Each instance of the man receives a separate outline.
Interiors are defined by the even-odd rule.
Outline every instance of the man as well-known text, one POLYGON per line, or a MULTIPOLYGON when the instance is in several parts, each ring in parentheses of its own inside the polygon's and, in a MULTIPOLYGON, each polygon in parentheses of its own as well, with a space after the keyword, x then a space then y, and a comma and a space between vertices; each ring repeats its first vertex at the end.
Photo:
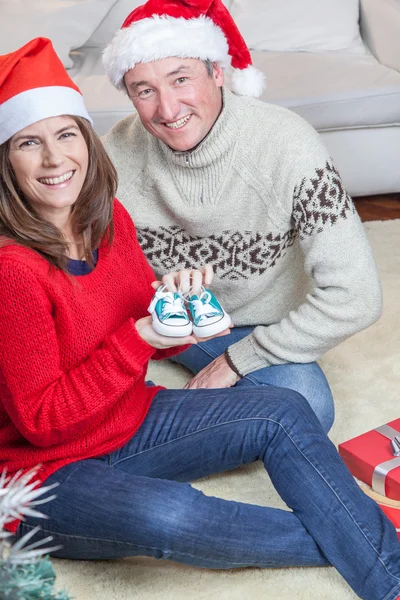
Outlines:
POLYGON ((105 137, 104 143, 119 173, 118 196, 130 212, 137 227, 139 240, 157 276, 172 270, 190 269, 206 264, 214 268, 213 291, 235 323, 231 335, 201 343, 187 351, 179 360, 195 374, 188 387, 228 387, 234 385, 271 385, 292 388, 306 397, 327 432, 333 421, 333 401, 325 376, 315 361, 326 351, 378 319, 381 311, 381 291, 373 258, 361 223, 324 146, 315 130, 291 111, 253 99, 261 94, 263 77, 251 64, 251 56, 229 13, 219 0, 162 2, 151 0, 131 13, 104 53, 104 67, 114 85, 128 94, 138 112, 115 125, 105 137), (233 94, 224 85, 224 68, 233 66, 233 94))

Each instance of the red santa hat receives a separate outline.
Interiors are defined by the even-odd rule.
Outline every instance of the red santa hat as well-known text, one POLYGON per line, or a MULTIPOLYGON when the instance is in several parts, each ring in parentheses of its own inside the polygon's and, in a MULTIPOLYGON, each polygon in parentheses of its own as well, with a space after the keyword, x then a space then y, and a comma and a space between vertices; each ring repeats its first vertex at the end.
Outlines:
POLYGON ((236 94, 259 97, 264 89, 264 75, 252 66, 252 60, 247 46, 227 9, 220 0, 150 0, 146 3, 131 12, 114 38, 104 51, 103 60, 105 69, 112 83, 119 89, 124 89, 123 76, 138 63, 147 63, 170 57, 197 58, 214 62, 224 69, 230 66, 233 68, 232 89, 236 94))
POLYGON ((72 81, 58 57, 49 39, 43 38, 35 38, 14 52, 0 56, 0 144, 4 143, 19 131, 36 122, 50 117, 66 115, 80 116, 93 123, 84 104, 83 98, 78 88, 72 81))

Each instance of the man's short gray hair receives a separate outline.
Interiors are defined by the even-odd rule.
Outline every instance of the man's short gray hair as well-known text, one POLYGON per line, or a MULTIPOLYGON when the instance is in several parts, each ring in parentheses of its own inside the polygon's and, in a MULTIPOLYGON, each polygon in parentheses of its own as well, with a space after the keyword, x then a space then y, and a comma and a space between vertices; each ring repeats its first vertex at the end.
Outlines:
POLYGON ((204 60, 203 61, 203 62, 206 68, 208 75, 211 77, 213 74, 214 65, 212 61, 208 59, 204 60))

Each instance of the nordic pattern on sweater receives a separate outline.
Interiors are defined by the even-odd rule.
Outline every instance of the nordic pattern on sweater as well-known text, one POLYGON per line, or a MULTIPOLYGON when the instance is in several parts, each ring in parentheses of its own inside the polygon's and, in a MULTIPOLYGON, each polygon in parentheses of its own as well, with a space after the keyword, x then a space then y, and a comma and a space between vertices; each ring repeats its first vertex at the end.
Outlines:
POLYGON ((216 272, 212 290, 229 313, 235 325, 258 325, 251 335, 231 346, 229 355, 240 373, 246 374, 266 366, 289 362, 304 363, 316 360, 329 349, 376 320, 381 312, 381 291, 377 271, 364 229, 330 157, 314 129, 298 116, 284 108, 248 98, 238 97, 223 89, 223 110, 207 137, 191 152, 175 152, 144 129, 136 114, 116 124, 103 140, 119 174, 119 197, 134 219, 140 242, 157 276, 168 270, 199 267, 206 262, 212 264, 216 272))
POLYGON ((211 235, 206 238, 190 236, 181 228, 174 226, 156 229, 142 228, 138 233, 138 240, 149 261, 157 272, 167 271, 173 269, 190 269, 205 262, 211 265, 217 277, 221 279, 246 280, 257 274, 262 274, 279 260, 294 243, 297 233, 303 238, 323 231, 324 226, 335 224, 339 218, 347 218, 354 213, 354 207, 342 184, 339 176, 332 164, 327 162, 324 169, 317 169, 314 179, 308 180, 304 179, 294 193, 294 202, 293 217, 296 227, 281 234, 271 232, 265 233, 246 231, 222 231, 220 235, 211 235), (330 183, 327 175, 332 175, 334 180, 330 183))
POLYGON ((100 246, 96 268, 84 276, 72 278, 53 268, 38 253, 14 244, 0 248, 0 469, 6 468, 9 474, 42 464, 38 479, 42 481, 61 466, 78 460, 105 454, 120 447, 133 436, 145 417, 153 397, 161 387, 145 387, 145 376, 149 359, 165 358, 178 352, 181 348, 158 352, 139 337, 135 327, 135 320, 148 315, 147 308, 153 293, 151 286, 154 276, 137 241, 134 226, 126 210, 116 200, 114 204, 115 238, 111 248, 100 246))
POLYGON ((213 268, 215 274, 219 279, 240 280, 247 280, 256 273, 261 275, 270 267, 274 266, 279 258, 283 257, 286 250, 294 243, 295 238, 294 229, 280 235, 254 233, 250 231, 222 231, 220 235, 211 235, 206 238, 191 236, 178 226, 156 228, 142 228, 138 233, 138 240, 149 261, 157 271, 181 269, 191 269, 204 263, 210 264, 213 268), (174 261, 170 259, 170 254, 174 257, 174 261))

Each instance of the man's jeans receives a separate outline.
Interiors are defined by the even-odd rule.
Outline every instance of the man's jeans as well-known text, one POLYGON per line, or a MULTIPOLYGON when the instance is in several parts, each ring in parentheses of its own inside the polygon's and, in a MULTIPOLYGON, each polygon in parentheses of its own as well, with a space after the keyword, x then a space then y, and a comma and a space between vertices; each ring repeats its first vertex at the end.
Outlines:
MULTIPOLYGON (((250 386, 269 385, 286 388, 297 391, 305 397, 321 422, 324 431, 328 433, 334 421, 334 402, 328 382, 317 362, 300 364, 292 363, 266 367, 250 373, 239 381, 235 386, 250 386)), ((233 327, 230 335, 223 336, 191 346, 188 350, 181 354, 176 356, 171 360, 188 368, 192 373, 196 374, 224 352, 226 348, 247 336, 253 331, 254 327, 233 327)))
POLYGON ((29 517, 18 529, 18 536, 29 531, 37 524, 43 525, 42 536, 52 535, 63 547, 54 556, 81 559, 106 559, 128 556, 149 556, 207 568, 224 569, 251 566, 263 567, 308 566, 333 564, 361 598, 372 600, 394 600, 400 592, 400 547, 395 529, 374 502, 360 491, 306 400, 294 391, 269 386, 223 389, 163 390, 156 395, 146 419, 132 439, 120 449, 107 455, 74 463, 62 468, 48 479, 48 483, 60 482, 56 498, 43 507, 50 519, 43 521, 29 517), (229 470, 257 460, 262 460, 275 487, 291 511, 253 505, 206 496, 185 482, 214 473, 229 470))

